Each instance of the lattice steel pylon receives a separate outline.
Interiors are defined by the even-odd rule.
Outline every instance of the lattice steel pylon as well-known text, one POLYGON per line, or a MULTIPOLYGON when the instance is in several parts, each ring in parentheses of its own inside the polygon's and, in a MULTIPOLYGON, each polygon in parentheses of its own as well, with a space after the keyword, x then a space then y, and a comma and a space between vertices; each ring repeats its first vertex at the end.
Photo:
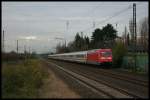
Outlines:
POLYGON ((134 62, 135 66, 134 64, 135 70, 136 72, 136 41, 137 43, 136 38, 137 35, 136 30, 136 5, 137 4, 133 3, 133 32, 134 36, 133 34, 134 38, 134 56, 135 64, 134 62))

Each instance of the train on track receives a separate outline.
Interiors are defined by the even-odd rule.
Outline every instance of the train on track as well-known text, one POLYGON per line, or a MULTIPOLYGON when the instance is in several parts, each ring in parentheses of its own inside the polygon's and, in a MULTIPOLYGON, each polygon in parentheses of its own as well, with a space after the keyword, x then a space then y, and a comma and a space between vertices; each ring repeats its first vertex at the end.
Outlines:
POLYGON ((94 64, 98 65, 107 64, 112 64, 112 50, 110 49, 95 49, 86 51, 74 52, 68 53, 58 54, 48 55, 48 58, 56 59, 61 60, 75 62, 83 63, 88 64, 94 64))

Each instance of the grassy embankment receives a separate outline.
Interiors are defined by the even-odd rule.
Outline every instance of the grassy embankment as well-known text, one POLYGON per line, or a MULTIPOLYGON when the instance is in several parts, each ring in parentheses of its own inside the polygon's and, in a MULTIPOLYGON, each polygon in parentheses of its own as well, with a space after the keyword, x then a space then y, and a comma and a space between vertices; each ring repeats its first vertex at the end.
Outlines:
POLYGON ((38 91, 42 85, 43 79, 44 79, 48 76, 48 72, 42 66, 41 62, 37 59, 30 59, 26 60, 22 60, 18 62, 11 63, 5 62, 2 65, 2 98, 37 98, 38 96, 38 91))

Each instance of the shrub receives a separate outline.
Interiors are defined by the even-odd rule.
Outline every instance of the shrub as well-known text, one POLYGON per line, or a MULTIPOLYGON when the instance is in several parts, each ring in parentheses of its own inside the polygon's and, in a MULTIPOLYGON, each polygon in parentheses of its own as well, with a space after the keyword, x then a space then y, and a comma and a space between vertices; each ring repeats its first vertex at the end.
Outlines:
POLYGON ((122 63, 124 55, 126 54, 127 50, 124 45, 123 43, 120 42, 116 43, 117 44, 113 47, 112 51, 113 57, 113 66, 116 67, 120 67, 122 63))
POLYGON ((38 90, 42 84, 43 80, 44 79, 45 79, 47 75, 47 71, 41 66, 38 60, 29 60, 25 62, 25 64, 21 63, 23 64, 11 65, 13 64, 6 64, 6 66, 3 66, 2 71, 2 97, 5 98, 36 98, 38 94, 38 90), (29 64, 26 64, 27 63, 29 64))

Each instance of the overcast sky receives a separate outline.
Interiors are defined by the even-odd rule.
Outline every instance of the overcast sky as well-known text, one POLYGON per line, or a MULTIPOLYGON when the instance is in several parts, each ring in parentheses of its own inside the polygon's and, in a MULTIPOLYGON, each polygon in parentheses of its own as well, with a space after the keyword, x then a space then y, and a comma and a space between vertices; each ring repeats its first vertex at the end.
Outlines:
POLYGON ((15 50, 16 52, 16 40, 19 40, 19 52, 23 52, 24 48, 25 45, 27 50, 30 46, 31 51, 35 51, 39 53, 46 52, 50 52, 55 50, 56 44, 60 42, 63 44, 64 40, 54 39, 57 38, 63 38, 68 42, 73 40, 76 33, 79 32, 83 31, 83 34, 90 37, 95 28, 101 28, 107 24, 108 23, 112 24, 116 29, 117 27, 118 35, 121 36, 125 26, 128 28, 129 19, 133 18, 132 17, 132 11, 133 11, 132 7, 133 3, 136 3, 137 11, 137 24, 142 18, 147 17, 148 17, 148 2, 2 2, 2 29, 5 30, 5 51, 10 51, 15 50), (120 12, 121 11, 119 15, 116 13, 120 12), (95 26, 94 28, 94 24, 95 22, 95 26), (117 26, 116 28, 116 24, 117 22, 117 26))

